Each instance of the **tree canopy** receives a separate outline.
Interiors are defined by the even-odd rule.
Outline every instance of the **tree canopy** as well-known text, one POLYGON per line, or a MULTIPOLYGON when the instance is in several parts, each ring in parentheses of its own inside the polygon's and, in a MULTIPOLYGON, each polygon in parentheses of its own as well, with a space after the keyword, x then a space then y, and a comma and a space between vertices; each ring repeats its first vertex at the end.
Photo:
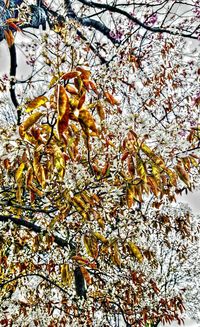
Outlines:
POLYGON ((199 1, 69 1, 4 1, 0 2, 0 41, 8 47, 10 56, 10 73, 0 76, 1 103, 0 186, 0 262, 0 325, 5 326, 122 326, 153 327, 176 320, 181 323, 186 304, 193 312, 198 311, 197 295, 199 291, 199 223, 188 207, 176 203, 177 195, 195 190, 199 183, 199 162, 200 132, 199 109, 200 98, 198 81, 200 72, 197 49, 199 36, 198 20, 200 13, 199 1), (26 67, 20 67, 18 60, 25 57, 26 67), (19 71, 24 73, 23 79, 19 77, 19 71))

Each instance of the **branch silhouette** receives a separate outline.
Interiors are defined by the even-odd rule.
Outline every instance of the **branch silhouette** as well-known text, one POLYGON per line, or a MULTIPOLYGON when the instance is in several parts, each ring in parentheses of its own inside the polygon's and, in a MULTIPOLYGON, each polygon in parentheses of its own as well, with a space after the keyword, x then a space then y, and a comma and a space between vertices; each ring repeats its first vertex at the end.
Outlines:
MULTIPOLYGON (((12 222, 16 225, 25 227, 33 231, 38 234, 42 233, 44 234, 48 234, 48 231, 37 225, 29 221, 25 220, 21 218, 17 218, 12 216, 13 215, 0 215, 0 221, 3 222, 12 222)), ((70 245, 68 241, 55 235, 53 235, 54 241, 56 244, 62 247, 68 246, 70 245)))

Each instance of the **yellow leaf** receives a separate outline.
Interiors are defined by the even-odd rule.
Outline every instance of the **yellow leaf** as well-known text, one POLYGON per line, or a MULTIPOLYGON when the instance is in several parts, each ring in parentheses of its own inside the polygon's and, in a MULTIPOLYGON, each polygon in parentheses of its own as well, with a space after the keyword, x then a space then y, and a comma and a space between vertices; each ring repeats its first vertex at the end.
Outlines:
POLYGON ((177 177, 175 173, 170 169, 168 168, 166 168, 166 173, 168 174, 170 181, 173 186, 176 186, 177 184, 177 177))
POLYGON ((89 84, 93 91, 98 95, 99 93, 97 89, 96 85, 93 81, 89 81, 89 84))
POLYGON ((136 156, 136 169, 138 174, 145 183, 147 182, 147 174, 146 169, 144 163, 141 158, 137 155, 136 156))
MULTIPOLYGON (((35 193, 41 197, 42 195, 43 197, 43 192, 41 191, 34 185, 33 180, 33 171, 32 167, 29 167, 29 168, 26 175, 26 187, 30 190, 31 194, 31 199, 34 199, 35 197, 35 193)), ((33 202, 32 200, 31 202, 33 202)))
POLYGON ((147 182, 149 186, 151 191, 153 192, 156 197, 159 195, 160 191, 158 187, 158 185, 155 177, 151 176, 148 176, 147 178, 147 182))
MULTIPOLYGON (((22 197, 22 191, 23 193, 22 185, 21 181, 18 181, 18 185, 16 193, 16 200, 20 203, 21 203, 22 197)), ((18 214, 19 216, 21 212, 21 209, 19 209, 18 214)))
POLYGON ((97 222, 99 226, 103 229, 105 228, 105 222, 99 212, 93 209, 92 211, 93 215, 97 222))
POLYGON ((134 195, 135 195, 134 191, 134 187, 132 185, 128 185, 126 192, 126 196, 128 208, 131 208, 133 204, 134 200, 134 195))
POLYGON ((58 102, 57 107, 58 113, 57 126, 59 135, 60 137, 67 128, 68 128, 69 115, 70 109, 69 104, 69 100, 66 92, 64 87, 62 85, 58 85, 58 96, 57 94, 58 102))
POLYGON ((60 79, 67 80, 72 79, 80 75, 80 73, 76 71, 72 71, 70 72, 66 73, 60 77, 62 78, 60 79))
POLYGON ((104 92, 104 94, 108 102, 112 105, 118 105, 120 102, 115 98, 114 97, 111 93, 107 92, 104 92))
POLYGON ((95 259, 97 258, 98 254, 98 244, 96 240, 92 235, 90 236, 84 235, 83 242, 84 240, 84 244, 87 254, 95 259))
POLYGON ((73 110, 76 110, 78 106, 79 100, 75 97, 73 98, 69 98, 69 102, 71 107, 72 107, 73 110))
POLYGON ((143 256, 141 252, 138 247, 139 246, 136 246, 133 242, 129 241, 128 244, 129 248, 134 255, 141 264, 143 260, 143 256))
POLYGON ((90 129, 94 132, 97 133, 97 129, 93 117, 89 111, 85 109, 81 109, 79 113, 79 119, 80 123, 83 123, 85 127, 90 129))
POLYGON ((37 97, 28 103, 27 106, 26 112, 30 112, 37 108, 38 108, 43 105, 48 101, 48 98, 44 96, 39 96, 37 97))
POLYGON ((135 174, 135 166, 132 156, 129 155, 127 159, 128 171, 131 176, 134 176, 135 174))
MULTIPOLYGON (((44 167, 41 165, 39 157, 40 157, 39 150, 37 153, 36 151, 34 155, 33 166, 36 177, 38 181, 42 187, 43 188, 45 188, 46 183, 46 179, 45 174, 44 167)), ((38 147, 37 151, 39 149, 38 147)))
POLYGON ((140 202, 143 202, 143 197, 142 199, 143 192, 145 189, 146 184, 144 184, 143 180, 139 180, 141 181, 134 186, 135 198, 136 199, 140 202))
POLYGON ((181 158, 182 163, 186 170, 190 170, 191 164, 189 158, 190 157, 185 157, 181 158))
POLYGON ((89 213, 84 211, 82 209, 79 211, 84 221, 88 220, 89 221, 90 220, 89 213))
POLYGON ((21 131, 23 130, 19 131, 21 137, 22 137, 27 141, 30 143, 35 145, 37 141, 36 140, 27 130, 27 132, 23 132, 21 131))
POLYGON ((80 264, 82 264, 89 265, 90 263, 90 262, 87 258, 77 255, 76 256, 72 256, 71 259, 74 260, 80 264))
POLYGON ((53 77, 50 82, 49 86, 50 88, 59 80, 60 76, 56 75, 54 76, 53 77))
POLYGON ((121 260, 120 258, 118 246, 116 240, 113 244, 112 242, 111 248, 112 252, 112 259, 114 263, 115 264, 120 267, 121 265, 121 260))
POLYGON ((25 130, 26 132, 34 123, 38 121, 38 120, 43 114, 40 112, 36 112, 34 113, 25 120, 19 127, 19 132, 21 137, 23 138, 25 134, 25 130))
POLYGON ((190 180, 188 172, 179 164, 175 166, 175 168, 177 172, 180 179, 189 187, 190 187, 190 180))
POLYGON ((153 163, 152 163, 151 167, 152 169, 152 173, 156 180, 159 185, 160 183, 160 170, 158 166, 153 163))
POLYGON ((90 245, 91 241, 90 243, 90 238, 88 236, 84 235, 83 239, 85 248, 88 255, 92 257, 92 253, 90 247, 91 243, 90 245))
POLYGON ((60 219, 60 215, 58 215, 54 216, 54 217, 51 221, 48 227, 48 229, 52 230, 54 226, 60 219))
POLYGON ((14 43, 14 38, 13 34, 11 30, 4 30, 4 35, 8 45, 10 48, 14 43))
POLYGON ((30 184, 32 185, 29 185, 29 189, 30 189, 39 196, 42 197, 43 196, 43 192, 38 189, 34 184, 30 184))
POLYGON ((92 204, 92 201, 90 196, 88 192, 87 191, 83 191, 81 194, 81 197, 85 203, 90 204, 92 204))
POLYGON ((63 155, 63 154, 60 148, 55 144, 53 147, 54 153, 53 152, 54 158, 54 165, 58 172, 61 178, 64 176, 65 168, 65 161, 63 155))
POLYGON ((32 167, 29 167, 26 175, 26 187, 29 188, 29 187, 32 183, 33 179, 33 171, 32 167))
POLYGON ((87 79, 85 80, 89 79, 89 78, 91 74, 92 73, 88 70, 82 67, 79 66, 76 68, 78 72, 81 72, 81 78, 83 79, 87 79))
POLYGON ((77 89, 70 85, 68 83, 66 87, 65 86, 66 91, 70 93, 70 94, 77 95, 78 93, 77 89))
POLYGON ((72 282, 73 278, 73 274, 71 270, 70 272, 69 265, 67 264, 63 264, 61 267, 61 279, 63 284, 66 285, 70 286, 72 282))
POLYGON ((58 85, 57 92, 57 98, 58 100, 57 107, 59 118, 62 119, 66 111, 66 107, 69 111, 69 102, 67 94, 64 87, 62 85, 58 85))
POLYGON ((191 163, 194 167, 198 167, 199 165, 196 159, 191 155, 190 154, 189 159, 191 163))
POLYGON ((104 231, 105 227, 105 222, 101 217, 100 215, 100 218, 97 219, 97 222, 100 228, 101 227, 104 231))
POLYGON ((40 163, 38 166, 37 173, 37 177, 38 181, 42 187, 44 189, 46 185, 46 181, 44 168, 40 163))
MULTIPOLYGON (((21 21, 17 18, 8 18, 7 20, 6 18, 6 23, 9 23, 7 24, 12 23, 17 23, 15 24, 19 23, 18 24, 23 22, 21 21)), ((9 0, 5 0, 3 1, 7 3, 6 6, 9 7, 9 0)))
POLYGON ((145 143, 142 143, 141 146, 142 151, 148 156, 151 158, 155 156, 155 154, 152 150, 152 149, 148 147, 145 143))
POLYGON ((37 252, 39 248, 40 244, 40 238, 37 234, 34 238, 33 242, 32 249, 33 252, 37 252))
POLYGON ((101 120, 101 121, 105 120, 105 111, 102 104, 99 102, 98 102, 96 107, 97 111, 98 114, 101 120))
POLYGON ((81 197, 81 195, 78 195, 78 194, 74 196, 72 200, 74 202, 77 204, 78 204, 78 206, 84 210, 87 209, 87 205, 86 204, 81 197))
POLYGON ((98 232, 93 232, 93 235, 99 240, 103 243, 106 243, 104 244, 108 243, 108 241, 103 235, 98 232))
POLYGON ((91 285, 92 281, 89 273, 85 267, 81 266, 80 268, 84 278, 87 284, 87 285, 91 285))
POLYGON ((86 95, 85 91, 81 96, 79 100, 78 107, 78 109, 81 109, 82 106, 85 101, 86 95))
POLYGON ((16 172, 15 177, 17 183, 20 181, 23 173, 24 167, 25 169, 25 164, 23 163, 21 163, 16 172))
POLYGON ((155 154, 153 150, 148 147, 145 143, 142 143, 141 146, 142 151, 153 161, 156 165, 164 170, 168 169, 167 168, 165 164, 163 159, 155 154))

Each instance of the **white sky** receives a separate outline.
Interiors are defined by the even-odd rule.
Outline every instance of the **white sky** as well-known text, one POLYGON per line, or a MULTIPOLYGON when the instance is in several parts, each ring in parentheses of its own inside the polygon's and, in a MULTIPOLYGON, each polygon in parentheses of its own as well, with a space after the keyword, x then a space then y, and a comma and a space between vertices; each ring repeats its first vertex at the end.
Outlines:
MULTIPOLYGON (((185 324, 181 326, 187 327, 200 327, 200 324, 196 324, 196 323, 189 319, 186 319, 185 324)), ((159 327, 180 327, 180 325, 176 324, 178 323, 175 323, 171 324, 167 324, 163 326, 164 325, 159 325, 159 327)))
POLYGON ((196 191, 194 192, 190 192, 186 195, 179 196, 177 200, 178 201, 186 203, 188 203, 192 210, 194 214, 200 214, 200 191, 196 191))

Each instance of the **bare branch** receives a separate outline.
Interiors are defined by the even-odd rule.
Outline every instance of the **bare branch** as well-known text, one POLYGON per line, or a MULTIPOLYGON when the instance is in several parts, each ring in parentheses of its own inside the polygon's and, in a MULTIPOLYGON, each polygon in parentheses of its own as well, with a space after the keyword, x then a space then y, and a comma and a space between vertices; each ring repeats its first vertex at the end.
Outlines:
POLYGON ((198 37, 199 36, 194 36, 193 33, 181 33, 179 30, 177 31, 172 30, 164 28, 159 27, 153 27, 140 21, 140 20, 133 16, 129 13, 119 8, 118 7, 103 3, 99 3, 92 1, 82 0, 80 0, 78 1, 87 6, 95 8, 106 9, 111 12, 121 14, 121 15, 126 17, 130 20, 134 22, 134 23, 147 30, 156 33, 165 33, 173 35, 179 35, 186 38, 196 39, 197 41, 198 37))
MULTIPOLYGON (((3 222, 12 222, 16 225, 25 227, 39 234, 39 233, 48 234, 48 233, 46 230, 39 226, 33 223, 28 221, 21 218, 16 218, 11 215, 0 215, 0 221, 3 222)), ((54 241, 56 244, 62 247, 69 246, 69 245, 68 241, 57 236, 53 235, 54 241)))
POLYGON ((10 48, 9 46, 10 58, 10 93, 11 99, 14 105, 17 110, 17 124, 20 125, 21 111, 17 109, 19 105, 19 102, 18 102, 15 90, 16 78, 17 61, 16 48, 14 42, 10 48))
POLYGON ((15 277, 0 284, 0 288, 2 288, 6 285, 13 282, 13 281, 17 281, 16 280, 28 277, 32 277, 34 276, 39 277, 46 281, 57 288, 61 291, 65 293, 67 293, 67 291, 65 290, 56 283, 55 282, 51 280, 47 277, 41 274, 37 273, 32 273, 30 274, 21 275, 15 276, 15 277))

